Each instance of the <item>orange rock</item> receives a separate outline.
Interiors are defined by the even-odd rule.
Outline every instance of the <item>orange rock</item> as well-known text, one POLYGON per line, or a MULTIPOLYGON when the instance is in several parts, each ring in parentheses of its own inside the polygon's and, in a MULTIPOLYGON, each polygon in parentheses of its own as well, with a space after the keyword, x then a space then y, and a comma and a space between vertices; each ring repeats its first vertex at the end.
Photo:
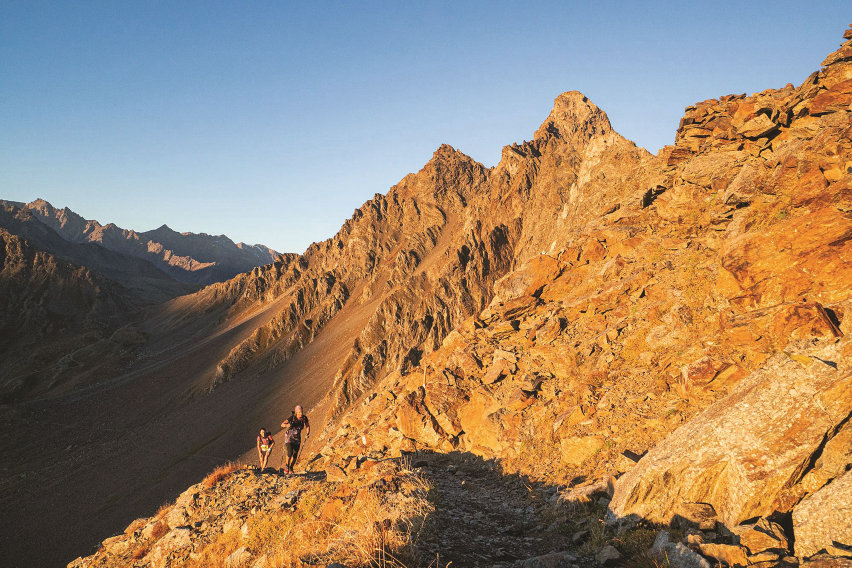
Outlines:
POLYGON ((506 408, 511 411, 515 412, 519 412, 531 406, 536 400, 535 394, 521 389, 516 389, 506 403, 506 408))
POLYGON ((601 243, 594 239, 588 239, 584 245, 580 257, 580 262, 594 262, 602 260, 607 256, 607 250, 601 243))
MULTIPOLYGON (((664 441, 648 452, 637 465, 618 480, 610 509, 613 520, 633 515, 651 522, 669 523, 677 507, 684 502, 706 503, 713 506, 722 522, 730 528, 752 517, 768 515, 779 509, 791 479, 796 479, 796 473, 852 411, 852 368, 845 364, 837 369, 828 363, 820 363, 806 368, 782 354, 771 358, 763 368, 739 382, 731 393, 679 428, 664 441)), ((848 338, 843 338, 840 344, 831 342, 813 347, 807 354, 827 362, 836 362, 848 338)))
POLYGON ((722 266, 734 276, 752 307, 759 307, 799 301, 803 297, 812 298, 825 305, 845 298, 846 283, 852 274, 846 258, 852 254, 852 240, 849 235, 849 219, 845 214, 832 208, 826 208, 778 223, 774 230, 747 234, 731 242, 721 256, 722 266))
POLYGON ((723 368, 724 364, 708 356, 705 356, 681 368, 681 377, 684 384, 687 388, 692 385, 703 385, 708 383, 714 379, 718 371, 723 368))
POLYGON ((828 338, 841 337, 843 334, 831 320, 822 305, 816 302, 806 302, 785 307, 775 316, 772 327, 774 336, 780 339, 779 347, 785 346, 788 341, 795 339, 828 338))
POLYGON ((739 133, 746 138, 756 139, 767 135, 777 129, 778 125, 771 120, 766 114, 760 114, 755 117, 750 119, 738 128, 739 133))
POLYGON ((765 519, 760 519, 755 525, 738 528, 737 533, 739 534, 740 544, 748 550, 750 555, 756 555, 768 551, 772 551, 776 553, 782 553, 786 552, 789 545, 783 529, 780 525, 769 521, 765 519))
POLYGON ((469 401, 458 410, 459 419, 465 435, 466 441, 470 444, 484 448, 494 450, 502 446, 501 438, 502 428, 497 417, 492 416, 501 406, 489 393, 482 391, 474 391, 471 395, 469 401))
POLYGON ((747 566, 751 563, 743 547, 734 545, 706 543, 699 544, 699 549, 703 555, 710 557, 728 566, 747 566))
POLYGON ((332 498, 327 501, 320 511, 320 518, 327 521, 332 521, 340 517, 345 504, 343 500, 339 498, 332 498))
POLYGON ((429 411, 424 402, 425 390, 422 386, 405 396, 398 407, 396 415, 396 426, 404 436, 427 444, 438 445, 443 439, 441 428, 429 411))
POLYGON ((560 447, 562 460, 567 464, 576 466, 580 466, 599 451, 604 446, 604 439, 594 436, 588 436, 586 437, 575 437, 564 439, 560 442, 560 447))

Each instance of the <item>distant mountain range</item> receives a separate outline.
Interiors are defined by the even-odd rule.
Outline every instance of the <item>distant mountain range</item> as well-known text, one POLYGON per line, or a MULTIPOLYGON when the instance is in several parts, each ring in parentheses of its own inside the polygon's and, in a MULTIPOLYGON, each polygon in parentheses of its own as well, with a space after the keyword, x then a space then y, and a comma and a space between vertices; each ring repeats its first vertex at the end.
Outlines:
MULTIPOLYGON (((103 225, 96 220, 88 220, 66 207, 59 209, 41 198, 29 203, 2 201, 3 211, 0 225, 10 230, 9 217, 18 217, 17 227, 25 220, 16 210, 26 211, 36 220, 53 231, 59 237, 71 245, 94 244, 108 251, 146 261, 173 280, 184 284, 205 285, 226 280, 240 273, 274 261, 279 253, 268 247, 258 244, 235 243, 226 236, 177 232, 165 225, 153 230, 141 232, 121 228, 112 223, 103 225)), ((51 237, 46 237, 41 246, 49 246, 48 250, 76 264, 88 267, 90 262, 97 262, 100 268, 113 273, 132 266, 135 273, 140 265, 126 259, 124 268, 115 266, 116 257, 105 258, 101 252, 92 252, 58 243, 51 237)), ((45 234, 41 228, 30 229, 30 234, 45 234)), ((141 268, 143 275, 154 277, 147 268, 141 268)))

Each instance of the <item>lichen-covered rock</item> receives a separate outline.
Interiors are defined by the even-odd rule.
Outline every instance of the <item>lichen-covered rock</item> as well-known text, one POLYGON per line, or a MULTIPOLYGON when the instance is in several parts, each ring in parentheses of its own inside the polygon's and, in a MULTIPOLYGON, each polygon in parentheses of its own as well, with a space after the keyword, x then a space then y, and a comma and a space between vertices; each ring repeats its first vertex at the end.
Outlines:
POLYGON ((737 526, 732 530, 738 535, 740 544, 746 548, 750 557, 754 557, 769 552, 776 557, 781 555, 788 551, 789 543, 782 527, 778 524, 761 517, 755 524, 737 526))
POLYGON ((852 470, 850 470, 806 498, 793 509, 793 527, 795 538, 795 551, 797 556, 804 558, 811 556, 823 550, 833 555, 852 557, 852 470))
POLYGON ((637 519, 665 523, 670 522, 678 506, 686 502, 711 503, 722 522, 732 527, 750 518, 769 514, 783 506, 784 491, 804 475, 811 460, 852 412, 852 341, 845 339, 799 353, 800 361, 785 353, 775 356, 761 369, 740 382, 730 394, 681 427, 651 451, 617 482, 610 510, 610 520, 637 519))
POLYGON ((819 554, 799 564, 803 568, 852 568, 852 559, 840 557, 836 557, 822 553, 824 554, 819 554))
POLYGON ((681 503, 675 510, 672 524, 676 528, 688 529, 711 530, 715 529, 717 518, 716 512, 712 505, 705 503, 681 503))
POLYGON ((512 568, 571 568, 577 559, 576 555, 566 551, 564 552, 555 552, 523 560, 516 561, 512 568))
POLYGON ((614 562, 620 559, 621 555, 615 547, 611 545, 606 545, 595 555, 595 559, 599 565, 606 565, 609 563, 614 562))

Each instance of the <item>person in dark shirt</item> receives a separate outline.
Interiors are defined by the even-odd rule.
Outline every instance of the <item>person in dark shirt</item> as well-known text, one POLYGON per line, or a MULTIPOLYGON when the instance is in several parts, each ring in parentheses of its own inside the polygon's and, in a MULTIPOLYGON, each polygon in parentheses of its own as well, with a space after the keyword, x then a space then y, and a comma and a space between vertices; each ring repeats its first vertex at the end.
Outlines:
POLYGON ((284 473, 294 473, 293 469, 299 454, 301 442, 301 433, 304 428, 307 439, 310 435, 310 426, 308 418, 304 413, 301 406, 297 405, 289 418, 282 422, 281 427, 285 429, 284 473))
POLYGON ((258 436, 257 437, 257 444, 258 456, 261 469, 265 469, 272 449, 275 443, 275 441, 265 428, 261 428, 258 436))

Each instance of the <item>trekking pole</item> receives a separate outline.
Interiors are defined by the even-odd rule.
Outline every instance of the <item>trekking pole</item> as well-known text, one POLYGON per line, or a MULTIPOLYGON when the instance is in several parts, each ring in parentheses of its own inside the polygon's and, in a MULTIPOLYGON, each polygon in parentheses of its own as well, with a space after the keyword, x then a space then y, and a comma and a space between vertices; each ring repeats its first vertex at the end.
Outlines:
MULTIPOLYGON (((301 455, 302 445, 300 442, 298 449, 295 459, 294 459, 293 463, 294 467, 301 455)), ((291 473, 295 473, 294 471, 291 473)))

